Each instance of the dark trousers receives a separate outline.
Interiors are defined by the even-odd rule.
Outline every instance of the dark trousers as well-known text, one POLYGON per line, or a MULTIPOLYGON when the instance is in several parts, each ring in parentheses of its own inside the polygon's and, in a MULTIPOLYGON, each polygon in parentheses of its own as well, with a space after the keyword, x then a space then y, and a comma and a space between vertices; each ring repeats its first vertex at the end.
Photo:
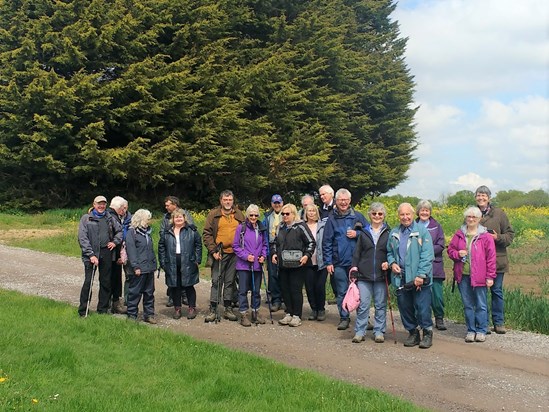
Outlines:
POLYGON ((112 302, 118 301, 122 295, 122 266, 115 261, 113 261, 111 271, 111 290, 112 302))
POLYGON ((221 260, 214 260, 211 273, 212 275, 212 282, 210 294, 210 300, 212 308, 218 304, 218 293, 222 300, 226 306, 230 306, 236 292, 236 255, 233 253, 228 253, 223 255, 221 260), (218 290, 220 286, 223 290, 218 290))
POLYGON ((196 291, 193 285, 189 286, 182 286, 181 267, 181 255, 177 253, 176 258, 177 284, 177 287, 168 288, 168 292, 171 296, 173 301, 174 307, 179 308, 182 306, 182 296, 185 295, 187 299, 189 307, 196 308, 196 291))
MULTIPOLYGON (((97 310, 98 313, 107 313, 109 306, 109 302, 111 295, 111 284, 112 252, 107 248, 101 248, 99 256, 99 263, 98 267, 99 277, 99 290, 97 310)), ((81 290, 80 297, 80 303, 78 312, 81 316, 85 315, 87 306, 88 299, 90 296, 90 291, 92 278, 93 266, 89 261, 84 263, 85 277, 81 290)))
POLYGON ((142 273, 139 277, 132 273, 130 276, 129 283, 129 289, 127 307, 127 313, 129 318, 137 318, 138 312, 138 306, 142 296, 143 300, 143 306, 144 318, 154 316, 154 272, 149 272, 147 273, 142 273))
POLYGON ((306 267, 305 287, 309 304, 312 310, 316 312, 325 310, 326 287, 327 269, 318 270, 318 266, 313 266, 311 267, 306 267))
POLYGON ((303 297, 303 292, 302 292, 306 274, 306 268, 302 267, 290 269, 279 267, 278 273, 279 275, 280 285, 283 299, 286 306, 286 313, 291 314, 289 315, 302 317, 303 297))
POLYGON ((278 265, 275 264, 269 259, 267 263, 268 279, 268 285, 267 287, 270 295, 271 303, 274 304, 282 304, 282 297, 278 272, 278 265))

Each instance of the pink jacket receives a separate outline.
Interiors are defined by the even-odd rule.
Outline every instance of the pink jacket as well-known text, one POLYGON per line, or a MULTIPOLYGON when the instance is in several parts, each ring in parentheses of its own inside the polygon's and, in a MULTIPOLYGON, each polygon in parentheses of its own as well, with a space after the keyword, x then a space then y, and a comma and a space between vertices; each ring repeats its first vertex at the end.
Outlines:
MULTIPOLYGON (((479 226, 479 232, 473 239, 469 248, 471 274, 470 272, 472 287, 486 286, 486 282, 487 278, 496 279, 496 259, 495 244, 492 237, 483 226, 479 226)), ((465 233, 465 227, 463 227, 455 233, 448 247, 448 255, 454 262, 453 272, 456 280, 459 284, 462 279, 464 265, 459 255, 459 250, 467 249, 467 245, 465 233)))

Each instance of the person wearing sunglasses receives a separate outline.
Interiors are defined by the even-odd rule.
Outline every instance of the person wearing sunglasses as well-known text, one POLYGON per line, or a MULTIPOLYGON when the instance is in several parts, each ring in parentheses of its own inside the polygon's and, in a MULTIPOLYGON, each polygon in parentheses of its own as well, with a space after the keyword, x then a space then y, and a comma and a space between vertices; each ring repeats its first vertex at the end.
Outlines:
POLYGON ((267 253, 267 230, 259 220, 259 209, 257 205, 251 203, 246 210, 246 220, 237 226, 232 246, 237 258, 236 263, 237 274, 239 281, 239 301, 240 321, 241 325, 247 327, 251 326, 252 322, 256 324, 264 324, 266 321, 259 316, 260 300, 260 290, 262 278, 262 266, 266 259, 267 253), (251 304, 252 310, 250 322, 249 312, 248 291, 251 291, 251 304))

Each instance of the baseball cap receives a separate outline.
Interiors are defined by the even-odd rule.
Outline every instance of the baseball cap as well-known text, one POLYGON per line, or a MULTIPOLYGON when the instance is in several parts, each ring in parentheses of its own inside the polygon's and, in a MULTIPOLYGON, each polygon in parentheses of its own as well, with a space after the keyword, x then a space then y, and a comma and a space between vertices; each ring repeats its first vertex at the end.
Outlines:
POLYGON ((96 196, 94 200, 94 203, 98 203, 103 202, 107 203, 107 201, 106 197, 102 196, 96 196))
POLYGON ((283 203, 283 199, 282 199, 281 195, 277 194, 274 194, 271 199, 271 203, 283 203))

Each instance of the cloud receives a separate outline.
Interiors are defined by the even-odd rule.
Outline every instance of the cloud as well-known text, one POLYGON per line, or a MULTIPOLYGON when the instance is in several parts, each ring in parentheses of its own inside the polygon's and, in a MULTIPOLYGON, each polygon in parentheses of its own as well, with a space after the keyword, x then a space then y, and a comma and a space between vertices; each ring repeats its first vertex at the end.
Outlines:
POLYGON ((485 185, 489 187, 495 187, 495 183, 492 179, 488 178, 484 178, 473 172, 470 172, 466 174, 458 177, 457 180, 450 182, 453 185, 458 189, 455 191, 465 190, 469 190, 474 191, 478 186, 485 185))

